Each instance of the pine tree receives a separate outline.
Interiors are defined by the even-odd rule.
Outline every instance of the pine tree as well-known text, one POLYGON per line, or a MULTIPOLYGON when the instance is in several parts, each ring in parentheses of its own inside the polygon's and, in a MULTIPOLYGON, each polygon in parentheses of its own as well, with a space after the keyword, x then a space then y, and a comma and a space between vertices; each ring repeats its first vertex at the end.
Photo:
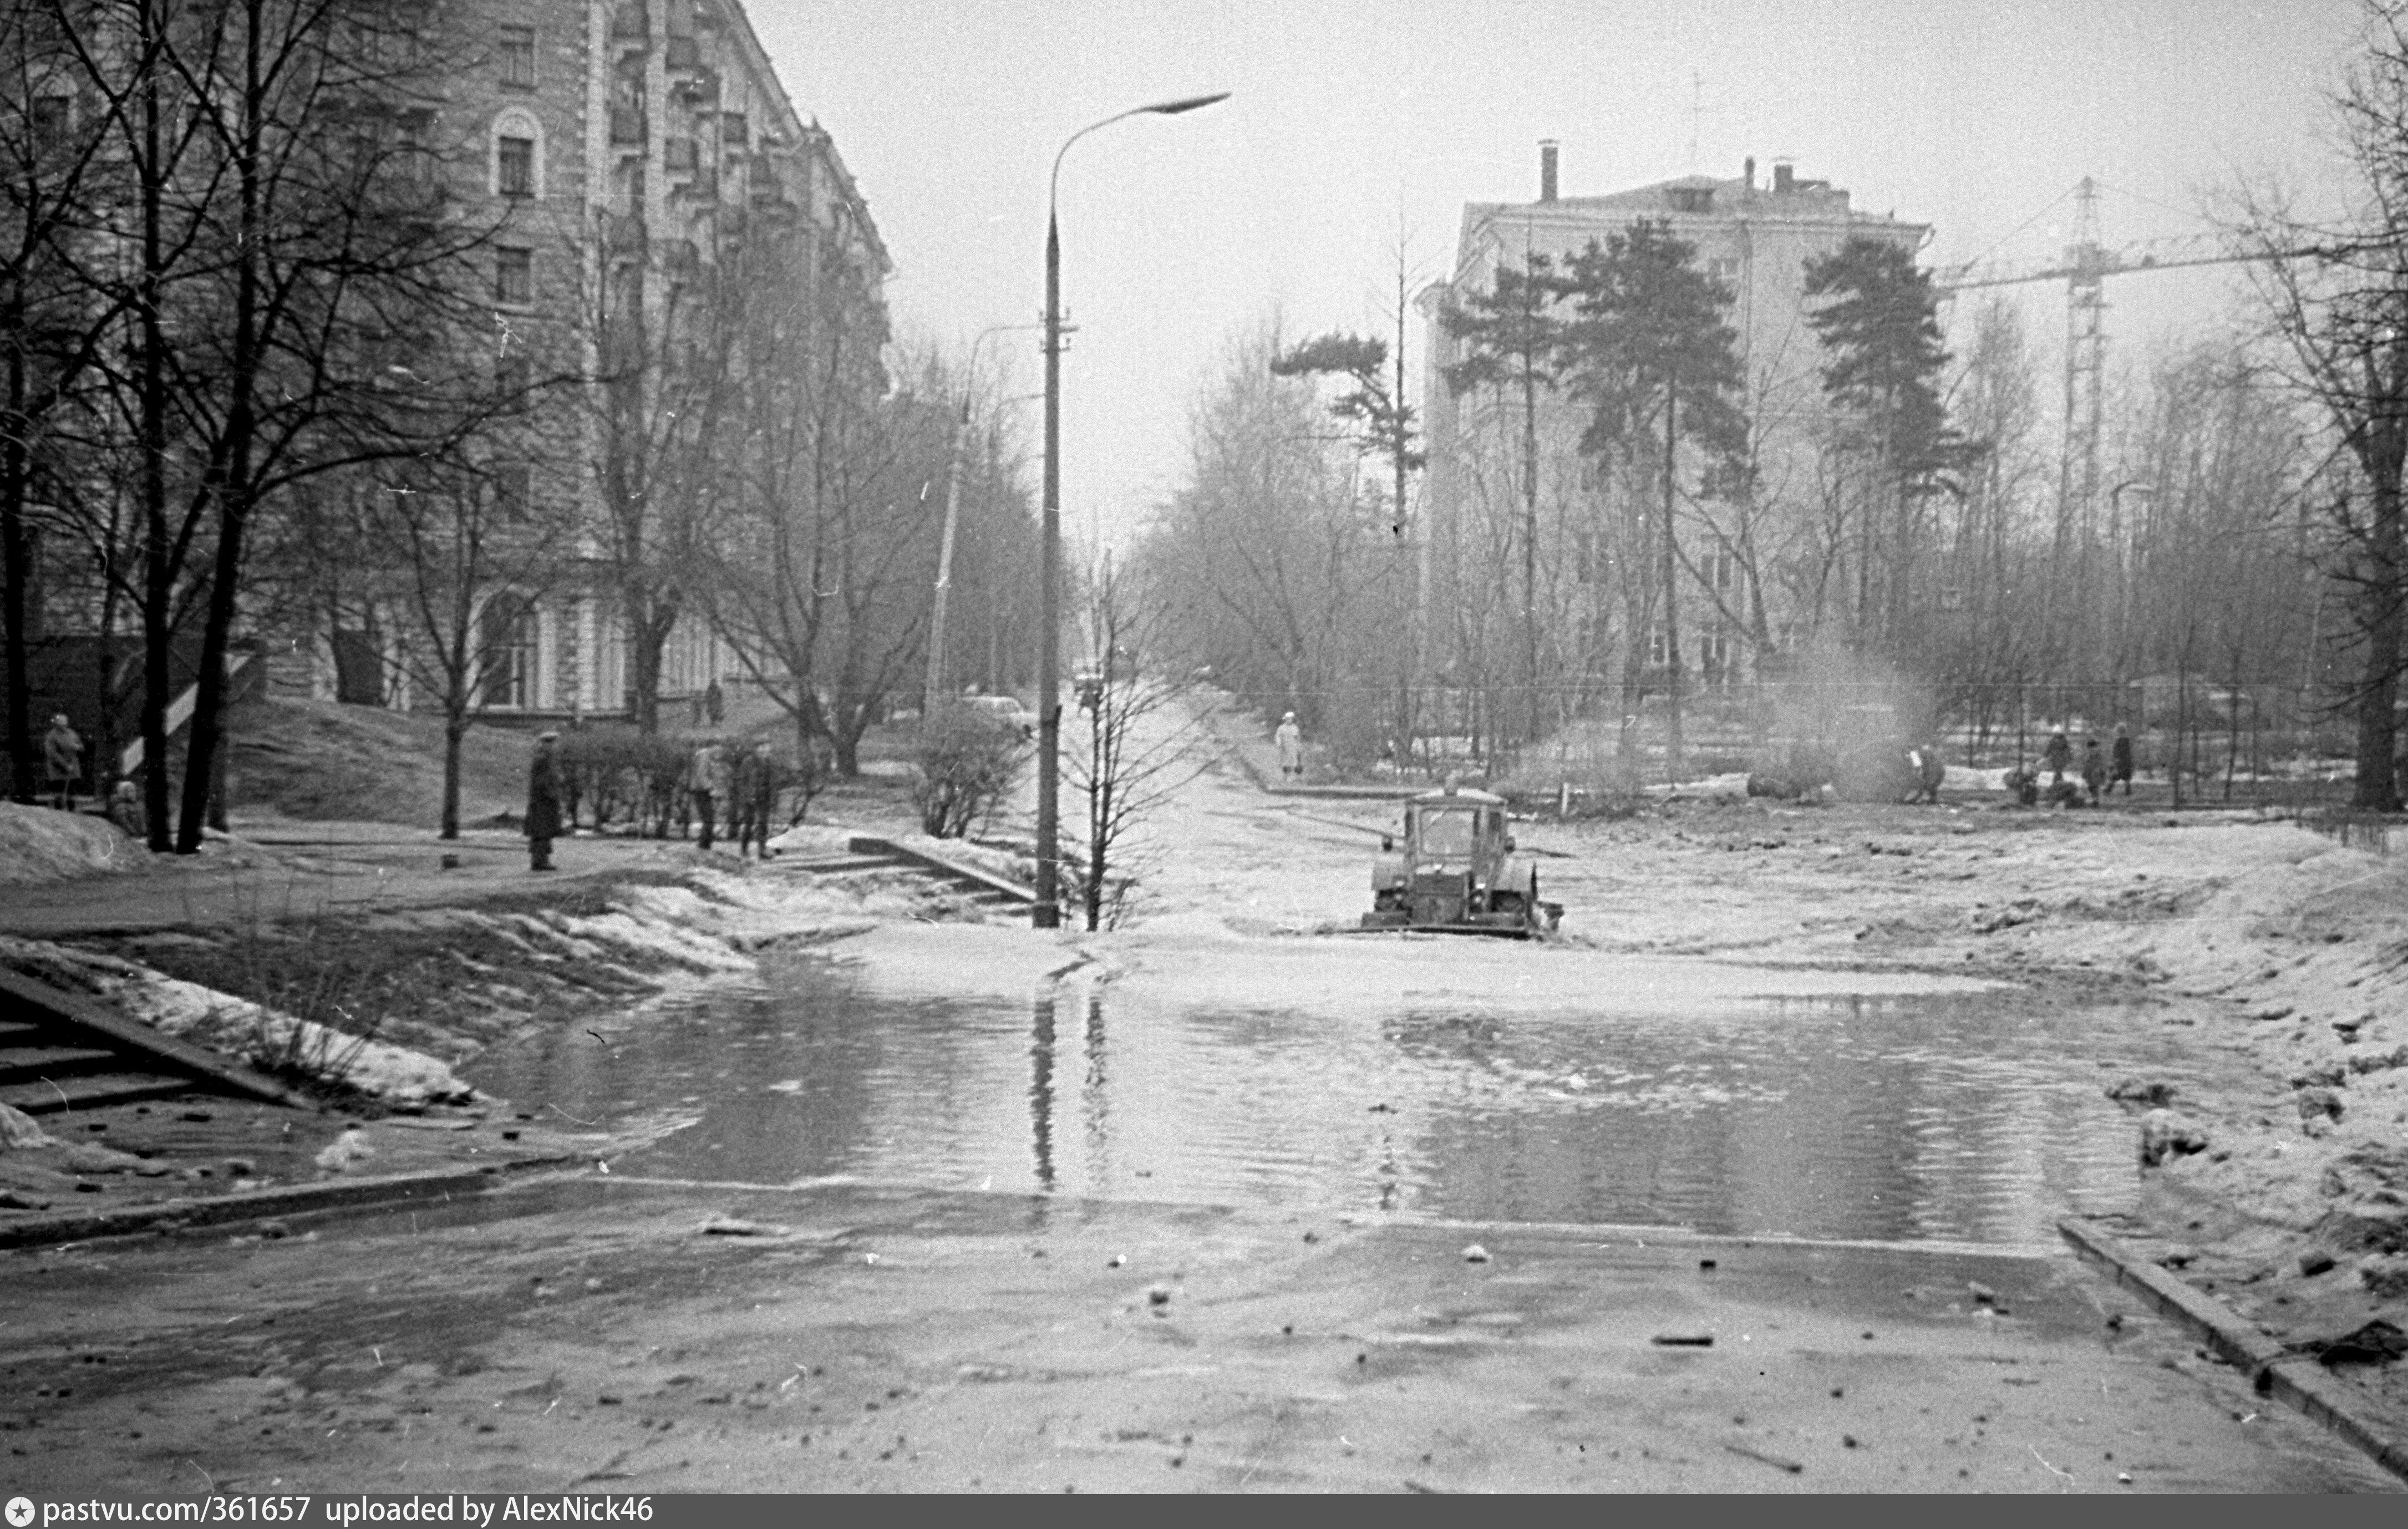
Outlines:
MULTIPOLYGON (((1601 244, 1594 241, 1570 262, 1560 284, 1575 314, 1563 334, 1561 354, 1570 391, 1591 412, 1580 445, 1584 454, 1603 459, 1621 452, 1634 462, 1661 446, 1662 510, 1655 531, 1660 623, 1665 634, 1668 675, 1668 776, 1678 779, 1684 746, 1677 592, 1682 557, 1675 527, 1682 449, 1686 444, 1698 467, 1698 493, 1720 497, 1737 490, 1747 456, 1747 420, 1737 400, 1743 382, 1735 333, 1724 318, 1734 294, 1695 263, 1695 246, 1674 236, 1665 222, 1641 220, 1601 244)), ((1633 690, 1642 653, 1635 628, 1626 658, 1626 683, 1633 690)))
POLYGON ((1893 648, 1907 643, 1914 566, 1924 537, 1924 507, 1931 495, 1966 459, 1965 442, 1949 427, 1939 381, 1948 360, 1937 315, 1938 293, 1909 250, 1887 242, 1856 236, 1831 254, 1807 262, 1805 295, 1827 300, 1808 316, 1826 355, 1822 375, 1825 394, 1843 409, 1854 430, 1847 448, 1870 455, 1880 501, 1861 507, 1858 522, 1858 639, 1883 638, 1893 648))
POLYGON ((1558 355, 1563 336, 1563 322, 1555 307, 1563 289, 1551 256, 1530 252, 1520 270, 1499 263, 1488 292, 1471 291, 1449 306, 1440 320, 1448 335, 1467 344, 1464 358, 1441 369, 1450 390, 1457 395, 1482 387, 1512 388, 1519 392, 1523 420, 1522 622, 1524 639, 1523 701, 1517 731, 1526 739, 1535 729, 1539 656, 1536 564, 1539 479, 1537 441, 1538 394, 1556 390, 1558 355))

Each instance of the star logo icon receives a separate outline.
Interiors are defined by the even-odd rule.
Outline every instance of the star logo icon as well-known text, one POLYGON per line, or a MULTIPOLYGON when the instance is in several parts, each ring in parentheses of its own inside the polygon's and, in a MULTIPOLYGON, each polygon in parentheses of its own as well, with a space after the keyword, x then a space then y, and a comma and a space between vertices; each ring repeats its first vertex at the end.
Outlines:
POLYGON ((11 1529, 24 1529, 33 1522, 36 1515, 35 1505, 29 1498, 20 1495, 10 1498, 6 1507, 6 1521, 11 1529))

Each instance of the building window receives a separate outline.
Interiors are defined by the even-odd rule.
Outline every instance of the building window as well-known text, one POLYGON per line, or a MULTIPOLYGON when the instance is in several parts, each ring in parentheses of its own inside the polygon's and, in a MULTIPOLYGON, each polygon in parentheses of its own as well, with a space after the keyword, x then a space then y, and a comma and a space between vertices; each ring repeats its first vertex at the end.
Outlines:
POLYGON ((480 614, 482 700, 489 707, 504 709, 523 709, 531 705, 538 653, 538 622, 533 603, 522 595, 506 593, 489 598, 480 614))
POLYGON ((1711 587, 1718 593, 1729 591, 1735 580, 1737 562, 1732 552, 1727 549, 1717 549, 1708 558, 1708 569, 1711 587))
POLYGON ((536 84, 536 36, 533 27, 518 26, 503 26, 498 31, 500 82, 505 86, 531 90, 536 84))
POLYGON ((497 176, 497 192, 504 196, 516 198, 532 197, 535 193, 534 170, 535 145, 531 138, 513 136, 498 137, 496 155, 497 176))
POLYGON ((1719 676, 1727 670, 1730 656, 1730 642, 1727 631, 1718 624, 1704 635, 1701 640, 1701 661, 1703 668, 1711 676, 1719 676))
POLYGON ((529 306, 533 301, 532 250, 503 248, 496 250, 494 272, 494 298, 496 303, 507 306, 529 306))
POLYGON ((733 149, 745 147, 749 141, 749 125, 746 114, 739 111, 728 111, 721 113, 721 136, 723 148, 733 149))
POLYGON ((544 140, 541 125, 531 110, 522 107, 509 107, 497 113, 490 125, 489 189, 493 194, 513 198, 542 197, 545 193, 544 140))

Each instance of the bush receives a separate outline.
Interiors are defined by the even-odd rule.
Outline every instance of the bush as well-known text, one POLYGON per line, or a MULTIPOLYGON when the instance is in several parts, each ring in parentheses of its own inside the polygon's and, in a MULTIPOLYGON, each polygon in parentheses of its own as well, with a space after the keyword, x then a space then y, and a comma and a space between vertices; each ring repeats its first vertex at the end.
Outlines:
POLYGON ((650 822, 657 836, 666 836, 670 820, 684 821, 685 800, 682 784, 690 750, 677 740, 620 726, 594 726, 565 734, 556 749, 566 819, 571 828, 578 826, 580 807, 591 807, 591 825, 598 831, 623 817, 640 825, 650 822))
POLYGON ((915 761, 917 770, 911 793, 924 832, 935 837, 962 837, 977 827, 1011 790, 1028 755, 1027 744, 1015 728, 998 725, 994 719, 964 707, 953 706, 933 714, 922 723, 915 761))

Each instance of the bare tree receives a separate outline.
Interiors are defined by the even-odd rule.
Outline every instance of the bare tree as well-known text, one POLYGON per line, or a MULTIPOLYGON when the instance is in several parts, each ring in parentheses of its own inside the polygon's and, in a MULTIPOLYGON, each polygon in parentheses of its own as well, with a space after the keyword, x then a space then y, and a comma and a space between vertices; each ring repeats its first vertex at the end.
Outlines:
POLYGON ((1078 889, 1088 931, 1116 925, 1140 879, 1141 860, 1133 853, 1133 836, 1147 816, 1203 770, 1208 757, 1194 748, 1203 726, 1191 678, 1149 667, 1148 639, 1158 619, 1107 553, 1087 577, 1084 622, 1090 655, 1075 679, 1085 746, 1066 750, 1069 789, 1085 800, 1086 814, 1075 861, 1079 865, 1078 889))
MULTIPOLYGON (((386 367, 406 364, 412 338, 466 312, 469 260, 490 230, 447 213, 429 142, 426 88, 441 72, 418 0, 237 0, 226 5, 131 0, 122 6, 50 7, 73 65, 61 71, 101 136, 67 257, 91 306, 130 314, 129 331, 97 351, 94 396, 78 422, 77 476, 132 484, 140 575, 128 580, 143 624, 145 790, 153 848, 195 850, 210 808, 229 658, 255 536, 282 499, 314 478, 415 450, 409 416, 375 384, 386 367), (199 650, 179 816, 170 824, 167 739, 176 639, 196 623, 199 650)), ((88 489, 75 502, 117 511, 118 497, 88 489)))
POLYGON ((2350 589, 2350 637, 2359 674, 2351 697, 2357 719, 2355 806, 2372 810, 2399 811, 2402 799, 2395 764, 2397 704, 2408 629, 2408 528, 2403 527, 2403 472, 2408 472, 2408 5, 2397 0, 2361 0, 2361 50, 2329 102, 2351 185, 2344 209, 2329 221, 2307 218, 2277 189, 2245 188, 2238 193, 2230 230, 2238 248, 2257 257, 2250 266, 2267 318, 2290 355, 2289 380, 2322 411, 2357 468, 2357 483, 2328 501, 2329 566, 2350 589))
POLYGON ((1190 413, 1188 475, 1149 527, 1130 566, 1162 603, 1160 643, 1182 670, 1205 664, 1238 693, 1297 709, 1307 728, 1340 743, 1342 751, 1369 753, 1385 734, 1381 699, 1391 682, 1393 649, 1410 622, 1412 591, 1396 558, 1386 555, 1388 515, 1379 496, 1363 494, 1353 435, 1332 433, 1309 383, 1272 375, 1270 361, 1286 352, 1272 326, 1235 338, 1190 413))
POLYGON ((108 141, 104 121, 88 110, 79 115, 77 36, 93 30, 96 7, 81 0, 15 0, 0 11, 0 365, 5 365, 5 396, 0 396, 0 643, 5 643, 6 727, 0 745, 12 762, 7 792, 20 801, 32 799, 36 780, 28 660, 38 499, 55 510, 78 488, 52 436, 63 415, 72 412, 122 307, 78 278, 75 245, 88 215, 91 188, 108 141))

